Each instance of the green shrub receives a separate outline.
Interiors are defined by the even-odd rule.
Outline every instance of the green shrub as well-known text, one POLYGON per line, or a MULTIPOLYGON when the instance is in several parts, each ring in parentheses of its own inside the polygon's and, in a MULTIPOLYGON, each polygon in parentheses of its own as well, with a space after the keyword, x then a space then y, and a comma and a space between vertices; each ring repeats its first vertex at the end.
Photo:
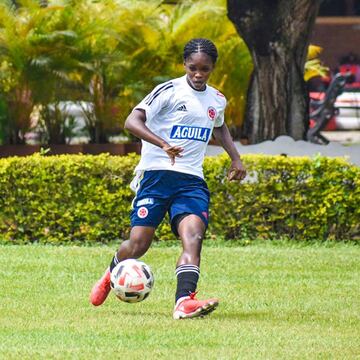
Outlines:
MULTIPOLYGON (((206 179, 212 195, 211 199, 210 226, 206 236, 229 239, 286 237, 301 240, 318 239, 322 240, 329 239, 340 240, 358 238, 360 229, 360 169, 349 164, 345 160, 321 157, 314 158, 253 155, 242 156, 248 172, 247 180, 242 183, 234 182, 230 183, 225 179, 230 160, 225 154, 217 157, 206 158, 204 167, 206 179)), ((81 243, 108 242, 128 236, 130 223, 129 216, 133 194, 129 187, 134 168, 139 159, 136 154, 120 157, 103 154, 98 156, 68 155, 46 157, 37 154, 32 156, 0 159, 0 238, 5 242, 19 243, 30 242, 55 243, 77 242, 81 243)), ((157 231, 157 239, 173 238, 166 220, 157 231)))
POLYGON ((39 242, 60 243, 73 241, 84 242, 106 242, 119 237, 126 237, 128 229, 130 205, 133 195, 128 185, 131 180, 133 167, 136 162, 135 156, 115 157, 104 155, 99 156, 67 155, 48 157, 35 155, 23 158, 17 157, 0 160, 0 237, 15 242, 39 242))
POLYGON ((211 230, 216 234, 223 234, 225 238, 258 237, 262 238, 283 237, 302 240, 311 239, 340 239, 344 240, 359 237, 360 227, 360 168, 351 165, 341 158, 329 158, 317 156, 313 159, 306 157, 295 157, 252 155, 243 157, 248 173, 247 180, 241 184, 224 182, 224 176, 230 160, 224 155, 214 159, 208 158, 205 163, 205 173, 212 196, 212 225, 211 230))

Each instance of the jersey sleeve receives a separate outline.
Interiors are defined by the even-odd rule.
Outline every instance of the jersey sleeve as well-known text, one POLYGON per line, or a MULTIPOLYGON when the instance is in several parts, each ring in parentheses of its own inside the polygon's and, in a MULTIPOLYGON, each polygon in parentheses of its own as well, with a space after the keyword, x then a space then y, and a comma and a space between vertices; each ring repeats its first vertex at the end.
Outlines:
POLYGON ((146 121, 151 121, 156 115, 160 113, 161 110, 165 108, 168 104, 173 92, 173 86, 172 82, 166 82, 155 87, 134 109, 141 109, 145 111, 146 115, 146 121))
POLYGON ((221 127, 224 123, 224 116, 227 103, 227 102, 224 96, 223 99, 223 105, 216 118, 214 122, 214 127, 221 127))

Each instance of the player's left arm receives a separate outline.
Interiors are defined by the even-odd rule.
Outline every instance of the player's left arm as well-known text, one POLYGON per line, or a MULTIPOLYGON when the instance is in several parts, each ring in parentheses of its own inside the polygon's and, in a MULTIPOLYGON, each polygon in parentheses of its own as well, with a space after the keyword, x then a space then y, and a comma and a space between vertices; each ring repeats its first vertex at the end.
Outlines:
POLYGON ((246 175, 246 171, 240 158, 240 154, 239 154, 233 141, 227 125, 224 123, 219 127, 214 127, 213 134, 215 138, 229 155, 231 159, 231 164, 230 168, 228 172, 228 181, 236 180, 240 180, 240 181, 244 179, 246 175))

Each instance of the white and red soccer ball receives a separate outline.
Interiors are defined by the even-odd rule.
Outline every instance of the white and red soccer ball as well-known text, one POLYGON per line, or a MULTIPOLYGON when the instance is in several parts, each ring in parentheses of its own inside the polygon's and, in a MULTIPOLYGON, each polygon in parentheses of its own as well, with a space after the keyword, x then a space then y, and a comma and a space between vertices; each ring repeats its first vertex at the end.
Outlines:
POLYGON ((151 291, 154 284, 154 277, 149 266, 143 262, 135 259, 129 259, 119 262, 111 272, 110 279, 111 287, 117 297, 121 300, 125 302, 133 303, 142 301, 147 298, 151 291))

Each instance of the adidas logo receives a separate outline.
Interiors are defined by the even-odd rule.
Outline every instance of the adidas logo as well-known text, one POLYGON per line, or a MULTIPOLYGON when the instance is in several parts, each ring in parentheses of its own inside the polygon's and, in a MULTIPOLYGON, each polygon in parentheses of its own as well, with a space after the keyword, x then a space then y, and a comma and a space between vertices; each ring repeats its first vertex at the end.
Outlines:
POLYGON ((185 111, 186 113, 187 109, 185 105, 185 104, 184 104, 180 106, 175 110, 180 111, 185 111))

